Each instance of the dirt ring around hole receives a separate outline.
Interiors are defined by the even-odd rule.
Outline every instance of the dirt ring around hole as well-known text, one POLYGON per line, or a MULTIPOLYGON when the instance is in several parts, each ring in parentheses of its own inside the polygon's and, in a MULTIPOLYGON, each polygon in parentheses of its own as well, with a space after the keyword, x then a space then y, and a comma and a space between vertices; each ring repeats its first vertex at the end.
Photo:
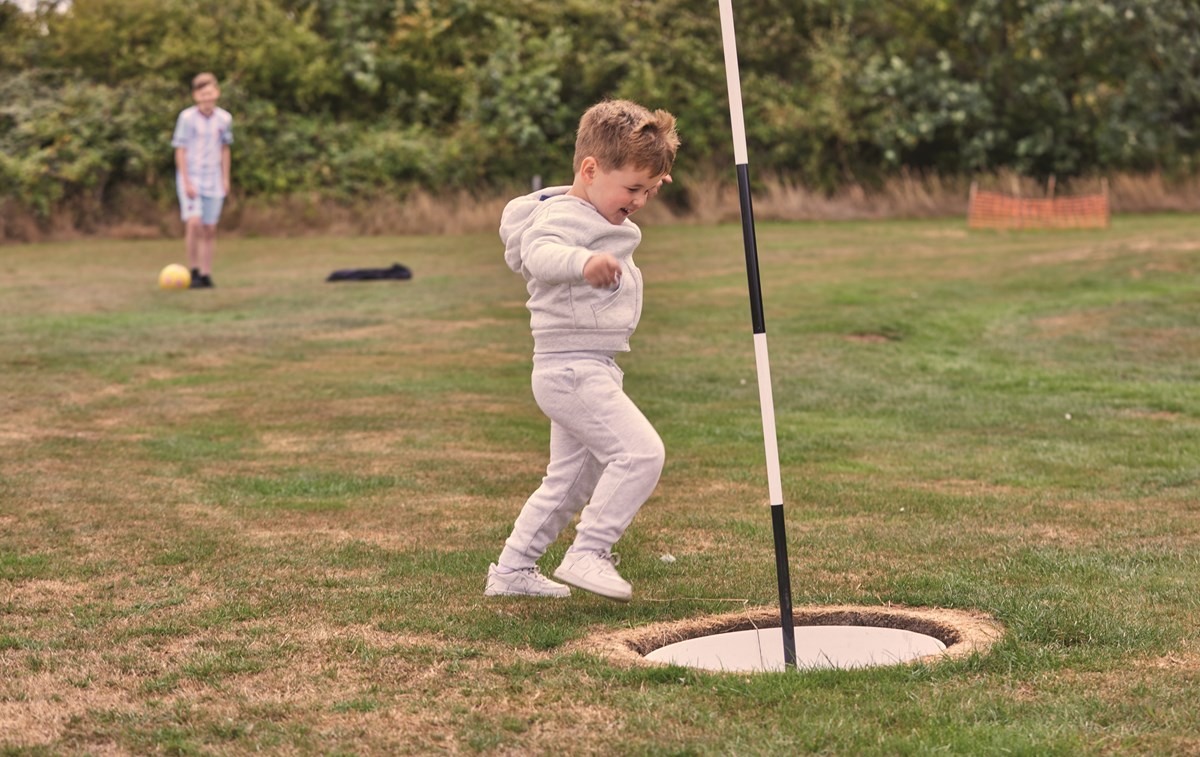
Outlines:
MULTIPOLYGON (((925 607, 829 605, 794 608, 793 621, 796 626, 850 626, 900 629, 931 636, 945 644, 945 651, 912 660, 905 664, 927 664, 985 654, 1004 636, 1005 627, 989 615, 976 611, 925 607)), ((704 636, 755 629, 778 628, 780 624, 779 608, 759 607, 729 613, 655 624, 594 634, 572 645, 579 651, 602 655, 614 662, 630 665, 661 666, 667 664, 646 659, 645 655, 669 644, 704 636)))

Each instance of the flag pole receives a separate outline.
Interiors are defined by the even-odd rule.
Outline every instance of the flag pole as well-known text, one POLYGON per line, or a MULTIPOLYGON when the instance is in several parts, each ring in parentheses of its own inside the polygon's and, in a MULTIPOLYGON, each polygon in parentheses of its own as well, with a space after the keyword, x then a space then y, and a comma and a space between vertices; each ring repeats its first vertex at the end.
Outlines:
POLYGON ((796 650, 786 537, 783 509, 783 499, 771 382, 750 187, 746 141, 733 13, 731 0, 719 0, 719 6, 731 121, 749 290, 758 383, 774 540, 785 667, 796 667, 796 650))

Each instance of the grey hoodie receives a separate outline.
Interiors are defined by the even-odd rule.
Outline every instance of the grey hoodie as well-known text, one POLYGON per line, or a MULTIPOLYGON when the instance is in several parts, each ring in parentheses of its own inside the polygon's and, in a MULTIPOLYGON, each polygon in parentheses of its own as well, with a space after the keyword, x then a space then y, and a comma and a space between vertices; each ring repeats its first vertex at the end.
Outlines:
POLYGON ((631 256, 641 240, 641 231, 628 217, 619 225, 609 224, 589 202, 565 193, 571 188, 563 185, 538 191, 510 201, 501 216, 500 235, 505 245, 505 261, 511 269, 525 278, 530 296, 526 304, 530 311, 535 353, 580 351, 629 352, 629 340, 640 319, 642 304, 642 277, 631 256), (615 289, 596 289, 586 282, 582 272, 590 255, 601 252, 610 254, 620 262, 621 275, 615 289))

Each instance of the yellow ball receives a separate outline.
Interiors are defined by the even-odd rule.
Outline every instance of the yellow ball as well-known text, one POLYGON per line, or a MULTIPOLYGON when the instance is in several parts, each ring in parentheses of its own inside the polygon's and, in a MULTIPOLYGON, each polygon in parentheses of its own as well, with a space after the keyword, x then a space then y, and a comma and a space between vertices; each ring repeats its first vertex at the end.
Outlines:
POLYGON ((158 281, 160 288, 169 290, 178 289, 186 289, 190 287, 191 279, 190 273, 185 266, 177 264, 170 264, 163 268, 159 275, 158 281))

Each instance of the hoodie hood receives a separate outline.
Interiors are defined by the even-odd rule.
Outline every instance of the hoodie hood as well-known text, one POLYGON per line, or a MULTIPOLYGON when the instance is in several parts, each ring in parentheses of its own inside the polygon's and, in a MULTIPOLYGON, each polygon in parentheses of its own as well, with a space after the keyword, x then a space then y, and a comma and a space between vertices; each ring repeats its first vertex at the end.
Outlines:
POLYGON ((516 198, 509 202, 503 212, 499 232, 501 238, 505 246, 505 261, 511 270, 518 273, 522 271, 521 248, 521 238, 530 225, 536 210, 542 207, 542 202, 550 198, 566 195, 570 189, 570 185, 547 188, 516 198))

